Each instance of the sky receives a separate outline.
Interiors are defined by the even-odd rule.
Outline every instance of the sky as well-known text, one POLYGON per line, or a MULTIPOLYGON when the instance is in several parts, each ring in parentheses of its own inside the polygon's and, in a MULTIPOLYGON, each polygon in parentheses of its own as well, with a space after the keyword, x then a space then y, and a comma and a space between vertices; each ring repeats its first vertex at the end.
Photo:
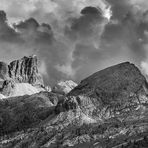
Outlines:
POLYGON ((148 0, 0 0, 0 60, 8 63, 15 59, 19 59, 24 56, 28 56, 34 54, 38 56, 39 60, 39 69, 44 78, 45 84, 53 85, 58 81, 67 79, 71 79, 78 82, 97 71, 102 69, 122 62, 129 61, 136 64, 141 69, 144 74, 148 75, 148 0))

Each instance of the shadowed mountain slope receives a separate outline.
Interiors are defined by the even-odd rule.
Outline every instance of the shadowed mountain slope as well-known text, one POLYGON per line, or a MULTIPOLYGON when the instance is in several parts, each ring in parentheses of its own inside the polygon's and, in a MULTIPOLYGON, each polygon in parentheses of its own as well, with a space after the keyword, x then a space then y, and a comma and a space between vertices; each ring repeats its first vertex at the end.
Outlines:
POLYGON ((75 88, 68 94, 74 96, 75 95, 86 94, 84 95, 94 92, 92 93, 96 93, 99 95, 104 93, 111 94, 117 94, 120 98, 121 100, 124 96, 125 95, 130 93, 134 93, 138 91, 148 85, 146 85, 146 80, 144 76, 142 75, 140 71, 135 65, 128 62, 126 62, 108 68, 98 72, 85 79, 75 88))

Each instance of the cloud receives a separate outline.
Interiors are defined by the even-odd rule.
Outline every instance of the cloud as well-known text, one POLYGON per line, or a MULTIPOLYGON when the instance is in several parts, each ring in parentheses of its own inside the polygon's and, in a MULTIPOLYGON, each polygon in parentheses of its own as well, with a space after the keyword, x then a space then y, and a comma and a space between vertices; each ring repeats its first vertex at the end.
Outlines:
POLYGON ((39 11, 41 12, 39 13, 44 15, 47 11, 48 13, 53 11, 53 10, 56 6, 56 4, 49 0, 25 0, 27 1, 23 0, 14 0, 8 1, 4 0, 0 0, 1 5, 1 9, 5 10, 7 12, 9 20, 12 21, 17 21, 23 19, 23 20, 28 18, 29 17, 34 17, 30 15, 33 15, 31 14, 37 11, 39 11))
POLYGON ((143 71, 147 76, 148 74, 148 63, 143 61, 141 63, 141 67, 143 71))
POLYGON ((148 21, 147 0, 126 0, 122 1, 112 0, 41 0, 14 0, 8 1, 4 0, 0 0, 1 4, 1 8, 7 12, 7 16, 2 10, 0 13, 0 49, 1 53, 0 58, 5 61, 9 62, 11 60, 27 55, 35 54, 39 56, 40 62, 40 71, 44 77, 45 80, 52 85, 61 79, 72 79, 78 82, 92 73, 114 64, 126 61, 130 61, 135 63, 140 67, 146 68, 146 65, 148 57, 147 49, 148 41, 147 35, 148 29, 148 21), (5 57, 1 56, 5 54, 5 57))
MULTIPOLYGON (((125 1, 107 0, 111 4, 112 16, 110 22, 108 23, 105 22, 104 19, 100 20, 96 23, 99 28, 95 29, 96 25, 92 20, 87 22, 88 17, 85 16, 81 16, 78 21, 80 24, 76 23, 76 27, 72 27, 75 37, 79 34, 79 41, 75 49, 74 54, 74 58, 73 67, 79 66, 79 69, 76 74, 76 77, 81 79, 87 76, 96 71, 115 64, 126 61, 130 61, 134 63, 141 68, 141 62, 147 60, 147 54, 146 49, 143 45, 148 42, 147 38, 145 36, 145 32, 148 28, 147 19, 147 9, 144 10, 142 6, 137 3, 132 3, 126 0, 125 1), (86 18, 82 22, 81 21, 82 18, 86 18), (82 23, 82 29, 80 27, 82 23), (92 24, 90 23, 88 22, 93 22, 92 24), (84 29, 84 34, 82 33, 84 29), (91 39, 92 36, 92 41, 91 39)), ((93 13, 97 13, 98 12, 93 10, 93 13)), ((95 21, 98 20, 94 17, 93 17, 95 21)), ((71 31, 69 35, 72 35, 71 31)), ((84 14, 86 15, 86 11, 84 14)))
POLYGON ((11 60, 18 59, 26 55, 29 55, 36 54, 39 56, 41 64, 40 65, 40 69, 41 73, 45 76, 47 82, 55 83, 56 78, 58 81, 61 75, 60 72, 56 70, 55 66, 59 63, 65 63, 66 58, 67 56, 66 51, 67 47, 62 43, 58 41, 54 38, 53 32, 51 26, 48 24, 42 23, 44 24, 40 24, 33 18, 28 19, 20 22, 16 24, 14 24, 13 29, 7 22, 7 18, 5 12, 1 11, 0 16, 0 49, 2 54, 0 56, 1 59, 7 62, 10 62, 11 60), (48 72, 48 76, 47 78, 47 74, 48 72), (46 70, 44 69, 47 68, 46 70))
POLYGON ((87 6, 91 5, 92 6, 97 6, 101 8, 105 15, 108 13, 108 7, 106 6, 110 5, 103 0, 92 0, 94 1, 88 0, 70 0, 72 1, 66 0, 25 0, 14 0, 8 1, 4 0, 0 0, 1 5, 1 9, 6 11, 8 15, 9 20, 12 21, 23 19, 23 20, 28 18, 29 17, 35 17, 37 20, 46 22, 46 23, 51 21, 46 18, 51 18, 50 15, 52 13, 55 15, 58 20, 65 18, 71 17, 71 16, 75 17, 79 15, 80 10, 87 6))
POLYGON ((75 70, 72 68, 71 63, 68 63, 64 65, 60 65, 60 64, 55 66, 55 67, 58 71, 63 73, 64 74, 69 77, 74 77, 75 75, 75 70))

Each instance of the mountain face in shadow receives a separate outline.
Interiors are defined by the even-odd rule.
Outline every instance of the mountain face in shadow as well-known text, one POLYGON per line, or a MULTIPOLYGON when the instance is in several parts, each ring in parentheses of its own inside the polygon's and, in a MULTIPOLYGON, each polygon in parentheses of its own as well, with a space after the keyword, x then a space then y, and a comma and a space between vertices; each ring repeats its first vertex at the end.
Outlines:
POLYGON ((108 93, 115 95, 115 92, 121 100, 123 96, 124 97, 125 97, 124 95, 132 93, 135 93, 144 86, 145 86, 146 82, 146 80, 144 76, 142 75, 140 71, 135 65, 128 62, 125 62, 105 69, 96 73, 81 81, 81 82, 78 87, 77 87, 70 92, 70 95, 74 95, 87 94, 91 93, 100 95, 102 93, 108 93))
POLYGON ((148 147, 148 96, 147 98, 148 90, 148 85, 146 79, 135 65, 128 62, 126 62, 108 68, 98 72, 81 81, 82 82, 67 94, 55 92, 41 92, 36 94, 23 96, 21 97, 7 98, 0 101, 0 133, 2 133, 0 139, 0 146, 4 148, 11 148, 16 147, 20 148, 25 147, 32 148, 65 148, 69 147, 76 148, 98 148, 127 147, 148 147))

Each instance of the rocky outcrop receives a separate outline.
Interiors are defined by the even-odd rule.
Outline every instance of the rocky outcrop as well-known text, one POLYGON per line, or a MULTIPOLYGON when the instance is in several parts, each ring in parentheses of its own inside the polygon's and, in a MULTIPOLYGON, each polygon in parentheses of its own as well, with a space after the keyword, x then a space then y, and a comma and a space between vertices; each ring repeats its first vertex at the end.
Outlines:
POLYGON ((134 113, 139 106, 140 109, 141 104, 146 103, 148 102, 147 94, 148 92, 148 85, 145 78, 141 73, 140 71, 135 65, 128 62, 126 62, 108 68, 98 72, 92 75, 84 80, 76 87, 69 93, 68 92, 67 97, 68 99, 63 100, 58 104, 56 108, 56 112, 63 112, 71 110, 77 110, 77 108, 80 108, 83 113, 85 113, 85 115, 89 116, 98 121, 102 121, 107 120, 113 117, 119 117, 123 119, 127 118, 131 115, 131 118, 137 118, 134 114, 134 113))
POLYGON ((101 101, 105 103, 111 103, 113 97, 107 97, 102 95, 110 95, 115 96, 120 99, 127 98, 126 96, 128 96, 132 93, 135 93, 141 90, 144 90, 144 86, 145 88, 147 85, 145 77, 142 75, 140 71, 135 65, 128 62, 126 62, 108 68, 98 72, 81 81, 81 83, 68 94, 71 95, 78 95, 82 94, 89 95, 98 95, 103 99, 102 97, 106 97, 106 99, 101 101))
POLYGON ((73 89, 77 86, 77 84, 71 80, 66 80, 68 81, 62 81, 58 82, 52 89, 52 93, 53 92, 64 94, 67 94, 73 89))
POLYGON ((22 59, 13 61, 8 66, 6 63, 2 62, 0 62, 0 78, 5 81, 2 83, 1 94, 2 94, 7 97, 22 96, 28 94, 26 95, 31 95, 37 93, 38 93, 41 91, 46 91, 44 87, 43 80, 38 70, 38 63, 37 56, 33 55, 35 56, 23 57, 22 59))
POLYGON ((15 80, 15 82, 24 83, 29 83, 33 85, 43 85, 43 80, 40 74, 39 75, 38 67, 38 63, 37 56, 33 55, 34 56, 26 57, 21 58, 23 59, 17 60, 16 60, 10 63, 8 67, 9 67, 9 75, 11 79, 15 80))
POLYGON ((16 86, 16 83, 13 81, 15 80, 9 79, 4 81, 2 86, 1 93, 2 94, 5 96, 10 96, 14 90, 16 86))

